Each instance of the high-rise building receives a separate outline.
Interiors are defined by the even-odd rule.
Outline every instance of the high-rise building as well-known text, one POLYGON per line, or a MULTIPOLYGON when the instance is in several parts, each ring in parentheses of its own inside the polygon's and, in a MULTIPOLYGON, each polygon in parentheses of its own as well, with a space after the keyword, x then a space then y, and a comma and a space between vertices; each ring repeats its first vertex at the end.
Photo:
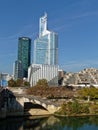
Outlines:
POLYGON ((18 79, 22 79, 23 78, 23 74, 22 70, 23 72, 22 67, 22 62, 17 60, 16 60, 13 66, 14 67, 13 70, 14 79, 17 80, 18 79))
POLYGON ((27 37, 20 37, 18 41, 18 61, 21 62, 22 71, 21 72, 24 79, 24 77, 27 78, 28 74, 28 67, 30 66, 31 58, 31 39, 27 37))
POLYGON ((57 65, 58 63, 58 34, 54 32, 48 30, 47 27, 47 15, 46 12, 44 16, 40 18, 39 25, 39 36, 38 38, 34 40, 34 64, 44 64, 53 65, 57 65))
POLYGON ((46 12, 44 16, 40 18, 39 25, 39 36, 38 38, 34 40, 34 59, 33 64, 29 67, 28 72, 28 81, 29 81, 31 86, 37 85, 35 84, 37 83, 39 79, 45 79, 47 80, 49 85, 56 85, 57 87, 58 81, 58 34, 52 31, 49 31, 47 28, 47 15, 46 12))

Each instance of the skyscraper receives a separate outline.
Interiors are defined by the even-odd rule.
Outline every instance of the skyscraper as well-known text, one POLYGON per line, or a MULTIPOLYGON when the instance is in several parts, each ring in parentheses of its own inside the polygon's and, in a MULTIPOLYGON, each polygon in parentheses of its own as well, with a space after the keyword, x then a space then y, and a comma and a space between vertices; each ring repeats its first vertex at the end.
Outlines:
POLYGON ((28 81, 29 81, 31 86, 37 85, 35 84, 37 83, 39 79, 45 79, 47 80, 49 85, 54 85, 54 86, 56 85, 57 87, 58 83, 58 67, 59 69, 58 64, 58 34, 52 31, 49 31, 47 28, 47 15, 46 12, 44 16, 40 18, 39 25, 39 36, 38 38, 34 40, 34 57, 33 61, 34 60, 32 65, 28 68, 28 81))
POLYGON ((47 28, 47 15, 46 12, 44 16, 40 18, 39 25, 39 36, 38 38, 34 40, 34 64, 44 64, 53 65, 57 65, 58 63, 58 34, 52 31, 49 31, 47 28))
POLYGON ((14 64, 13 65, 13 72, 14 78, 15 80, 20 79, 24 78, 23 77, 23 73, 22 70, 23 72, 22 67, 22 62, 17 60, 16 60, 14 64))
POLYGON ((21 65, 22 69, 20 69, 23 77, 27 78, 28 74, 28 67, 30 66, 31 58, 31 39, 27 37, 20 37, 18 41, 18 63, 21 62, 21 65))

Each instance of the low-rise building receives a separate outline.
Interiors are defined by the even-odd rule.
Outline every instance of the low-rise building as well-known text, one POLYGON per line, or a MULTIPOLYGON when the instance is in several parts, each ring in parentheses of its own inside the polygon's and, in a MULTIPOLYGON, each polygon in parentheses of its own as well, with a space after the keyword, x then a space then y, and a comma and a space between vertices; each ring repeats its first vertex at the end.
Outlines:
POLYGON ((39 79, 46 79, 47 80, 49 85, 52 85, 57 86, 58 84, 58 66, 57 65, 53 65, 39 64, 33 64, 29 67, 28 72, 28 81, 30 82, 30 86, 33 86, 37 84, 35 83, 37 83, 39 79))

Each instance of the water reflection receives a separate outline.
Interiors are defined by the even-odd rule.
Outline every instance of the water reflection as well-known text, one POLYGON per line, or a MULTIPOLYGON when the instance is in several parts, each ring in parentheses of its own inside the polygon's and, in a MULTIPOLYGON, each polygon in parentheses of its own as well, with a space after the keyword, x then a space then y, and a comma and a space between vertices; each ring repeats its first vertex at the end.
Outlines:
POLYGON ((33 119, 29 118, 8 118, 5 120, 0 120, 0 130, 88 130, 86 129, 93 130, 98 130, 98 118, 97 116, 83 117, 72 117, 68 118, 70 117, 64 118, 51 116, 49 117, 45 117, 35 118, 35 120, 33 116, 33 119))

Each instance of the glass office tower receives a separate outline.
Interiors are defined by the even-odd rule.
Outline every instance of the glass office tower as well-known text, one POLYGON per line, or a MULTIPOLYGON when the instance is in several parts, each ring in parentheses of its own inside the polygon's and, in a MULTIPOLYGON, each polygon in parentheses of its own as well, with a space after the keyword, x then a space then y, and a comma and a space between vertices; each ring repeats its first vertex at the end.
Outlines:
POLYGON ((21 62, 22 71, 21 72, 24 79, 24 77, 27 78, 28 74, 28 67, 30 66, 31 58, 31 39, 27 37, 20 37, 18 41, 18 61, 22 61, 21 62))
POLYGON ((44 64, 53 65, 57 65, 58 63, 58 37, 57 33, 50 31, 47 29, 47 15, 46 12, 44 16, 40 18, 39 27, 39 36, 38 38, 34 40, 34 64, 44 64))
POLYGON ((20 79, 24 78, 23 77, 23 73, 22 70, 23 72, 22 67, 22 62, 17 60, 16 60, 14 64, 13 65, 13 72, 14 78, 15 80, 20 79))
POLYGON ((33 86, 37 84, 35 83, 37 83, 39 79, 46 79, 49 85, 52 85, 57 86, 58 84, 58 67, 59 69, 58 64, 58 34, 52 31, 49 31, 47 28, 47 15, 46 12, 44 16, 40 18, 39 25, 39 34, 38 39, 37 37, 34 41, 34 56, 33 60, 34 60, 32 65, 28 68, 28 81, 30 82, 30 86, 33 86))

